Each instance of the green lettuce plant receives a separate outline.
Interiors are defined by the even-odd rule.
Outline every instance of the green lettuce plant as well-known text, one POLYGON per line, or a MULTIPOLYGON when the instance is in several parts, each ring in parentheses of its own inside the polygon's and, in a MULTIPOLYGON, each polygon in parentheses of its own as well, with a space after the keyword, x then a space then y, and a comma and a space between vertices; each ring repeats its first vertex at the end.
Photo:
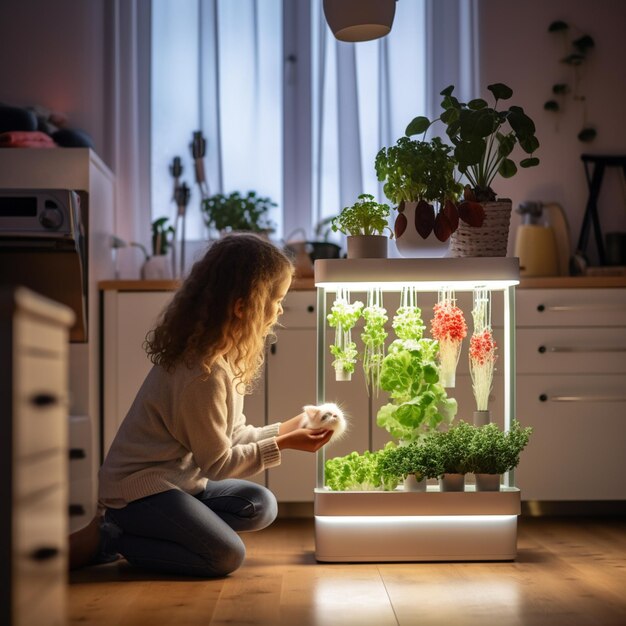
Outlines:
POLYGON ((516 467, 519 463, 520 454, 527 444, 532 433, 532 427, 522 428, 518 421, 514 421, 509 431, 502 431, 496 424, 492 423, 476 428, 468 447, 467 462, 468 471, 483 474, 502 474, 516 467))
POLYGON ((404 305, 399 308, 391 324, 398 338, 391 344, 382 363, 379 385, 381 389, 389 393, 390 402, 379 409, 377 416, 377 424, 402 443, 409 443, 418 440, 431 431, 451 422, 457 411, 457 404, 455 398, 448 398, 445 389, 439 381, 438 367, 436 359, 438 348, 437 341, 423 337, 424 324, 421 318, 421 312, 418 307, 404 305))
POLYGON ((389 444, 384 448, 375 452, 366 451, 361 454, 353 452, 345 456, 327 459, 325 463, 325 483, 328 488, 334 491, 351 491, 394 490, 398 484, 399 478, 391 469, 385 459, 393 448, 393 444, 389 444))

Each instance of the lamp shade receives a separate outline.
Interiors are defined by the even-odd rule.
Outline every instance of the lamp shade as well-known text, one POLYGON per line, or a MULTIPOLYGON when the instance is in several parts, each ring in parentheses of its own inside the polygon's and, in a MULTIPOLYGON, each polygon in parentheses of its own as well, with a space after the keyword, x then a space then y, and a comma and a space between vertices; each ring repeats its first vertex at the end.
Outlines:
POLYGON ((367 41, 382 37, 388 34, 391 29, 395 13, 396 0, 323 0, 323 7, 326 20, 334 35, 339 40, 348 42, 367 41))

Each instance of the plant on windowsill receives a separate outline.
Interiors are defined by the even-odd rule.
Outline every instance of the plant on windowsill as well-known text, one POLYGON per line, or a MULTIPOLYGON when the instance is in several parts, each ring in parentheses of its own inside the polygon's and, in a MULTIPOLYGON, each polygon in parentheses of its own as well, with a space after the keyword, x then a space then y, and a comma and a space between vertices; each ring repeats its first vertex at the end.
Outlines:
POLYGON ((449 86, 441 92, 443 113, 434 121, 422 116, 415 117, 408 125, 406 131, 407 137, 425 133, 435 121, 441 121, 445 126, 447 135, 454 147, 453 157, 460 173, 466 177, 470 184, 465 187, 464 197, 468 207, 473 207, 475 203, 481 203, 485 212, 484 224, 479 228, 470 224, 462 224, 452 237, 451 247, 453 256, 506 256, 511 206, 511 201, 507 199, 497 200, 492 184, 496 177, 510 178, 517 173, 517 165, 510 156, 517 145, 528 155, 519 161, 519 167, 528 168, 539 165, 539 159, 533 156, 539 145, 535 132, 535 124, 521 107, 512 105, 507 109, 498 109, 499 102, 509 100, 514 94, 509 87, 501 83, 495 83, 487 87, 496 101, 491 108, 485 99, 478 98, 465 103, 458 100, 453 94, 454 86, 449 86))
POLYGON ((459 206, 458 200, 463 187, 455 180, 455 163, 451 148, 436 137, 429 141, 418 141, 405 136, 398 139, 395 145, 380 150, 376 156, 375 167, 379 182, 385 181, 383 189, 388 199, 398 206, 398 215, 394 224, 397 248, 403 256, 441 256, 447 252, 449 236, 459 227, 459 217, 476 225, 482 224, 482 208, 468 205, 459 206))
POLYGON ((376 202, 373 196, 369 194, 360 194, 357 201, 352 205, 344 208, 331 222, 331 228, 333 232, 340 232, 347 236, 347 258, 387 258, 387 243, 389 238, 393 236, 393 231, 389 228, 387 220, 390 214, 390 209, 389 205, 376 202), (384 234, 389 230, 389 237, 384 234))
POLYGON ((219 193, 208 197, 202 200, 201 207, 205 224, 208 228, 216 231, 221 234, 229 232, 245 231, 268 235, 274 231, 275 227, 269 216, 270 210, 278 205, 269 198, 259 196, 253 191, 248 191, 245 196, 236 191, 227 195, 219 193))

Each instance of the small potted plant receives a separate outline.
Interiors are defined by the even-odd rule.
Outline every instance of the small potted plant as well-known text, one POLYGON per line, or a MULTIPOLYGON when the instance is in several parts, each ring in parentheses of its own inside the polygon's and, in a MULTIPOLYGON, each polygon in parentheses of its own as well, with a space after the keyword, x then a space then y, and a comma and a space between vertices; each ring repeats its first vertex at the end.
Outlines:
POLYGON ((474 434, 469 445, 467 459, 467 469, 476 475, 476 491, 499 491, 501 475, 518 466, 520 454, 528 443, 533 427, 522 428, 518 421, 514 421, 510 431, 502 431, 496 424, 491 423, 474 429, 474 434))
POLYGON ((390 450, 385 460, 385 464, 390 474, 397 474, 403 481, 405 491, 416 491, 421 492, 426 491, 427 479, 438 477, 443 471, 435 441, 432 435, 427 435, 420 440, 404 446, 398 446, 390 450))
MULTIPOLYGON (((403 256, 442 256, 447 252, 450 236, 459 226, 458 199, 462 191, 462 186, 455 178, 455 161, 452 154, 452 148, 437 138, 427 141, 417 141, 406 136, 398 139, 394 146, 380 149, 376 157, 375 165, 378 181, 385 181, 383 189, 388 199, 399 207, 394 227, 397 248, 403 256)), ((471 212, 462 217, 480 223, 480 216, 471 212)))
POLYGON ((169 217, 162 217, 153 221, 151 225, 152 234, 151 238, 152 248, 152 255, 148 255, 146 249, 143 245, 136 242, 131 242, 130 246, 136 246, 143 250, 145 259, 140 272, 141 278, 146 280, 153 279, 157 280, 162 279, 171 279, 174 273, 172 266, 173 259, 170 259, 170 251, 174 244, 175 230, 173 226, 169 224, 169 217))
POLYGON ((347 236, 347 258, 387 258, 387 246, 389 237, 384 234, 387 230, 392 238, 394 234, 387 223, 390 213, 389 205, 376 202, 373 196, 369 194, 361 194, 353 205, 344 208, 331 222, 331 229, 335 232, 340 232, 347 236))
POLYGON ((268 235, 273 232, 275 227, 269 216, 271 209, 277 206, 270 198, 258 196, 255 191, 248 191, 245 196, 236 191, 226 195, 219 193, 203 199, 201 205, 204 221, 207 227, 216 231, 220 234, 237 231, 249 231, 268 235))
POLYGON ((441 464, 441 474, 439 478, 440 491, 444 492, 451 491, 464 491, 465 475, 470 470, 469 460, 470 448, 476 429, 471 425, 461 420, 446 431, 434 433, 435 441, 438 450, 439 460, 441 464))
POLYGON ((535 132, 534 121, 518 106, 511 106, 507 109, 498 109, 499 102, 510 99, 514 92, 501 82, 487 86, 495 100, 492 107, 483 99, 474 99, 466 103, 460 101, 453 95, 454 87, 450 86, 441 92, 443 112, 437 120, 431 121, 423 116, 416 117, 408 125, 406 131, 407 137, 425 133, 434 121, 440 120, 445 125, 447 134, 454 147, 453 157, 461 174, 469 181, 464 193, 465 202, 459 206, 460 217, 477 211, 477 202, 484 208, 484 221, 479 228, 466 219, 452 237, 451 247, 453 256, 506 256, 511 206, 511 199, 498 199, 491 185, 496 177, 510 178, 517 173, 517 165, 510 156, 517 144, 527 156, 519 161, 520 168, 534 167, 539 164, 539 159, 533 156, 539 145, 535 132))

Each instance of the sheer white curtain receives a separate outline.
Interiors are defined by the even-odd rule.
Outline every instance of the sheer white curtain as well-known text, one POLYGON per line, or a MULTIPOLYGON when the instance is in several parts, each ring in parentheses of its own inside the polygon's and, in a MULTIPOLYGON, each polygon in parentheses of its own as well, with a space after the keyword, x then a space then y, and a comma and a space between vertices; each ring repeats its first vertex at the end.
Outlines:
POLYGON ((189 146, 193 130, 202 130, 207 140, 206 166, 210 193, 254 190, 275 200, 279 206, 272 218, 277 225, 277 240, 301 227, 310 238, 318 221, 337 213, 364 191, 384 200, 374 169, 374 158, 379 149, 395 142, 414 115, 438 113, 441 88, 453 83, 460 98, 477 97, 475 11, 476 0, 398 0, 392 33, 382 39, 354 44, 337 42, 326 24, 320 0, 152 0, 152 97, 151 164, 152 218, 175 215, 169 166, 174 156, 183 158, 183 179, 194 189, 187 214, 187 232, 190 239, 205 239, 189 146))

